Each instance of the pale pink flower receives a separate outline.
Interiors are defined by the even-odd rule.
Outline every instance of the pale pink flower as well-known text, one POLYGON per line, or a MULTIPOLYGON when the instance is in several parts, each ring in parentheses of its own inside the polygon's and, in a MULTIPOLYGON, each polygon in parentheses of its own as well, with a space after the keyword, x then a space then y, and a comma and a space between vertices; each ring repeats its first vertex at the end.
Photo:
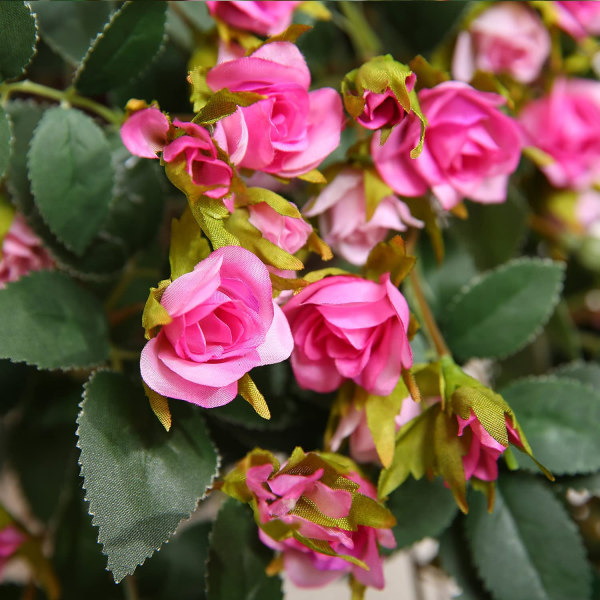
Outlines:
POLYGON ((269 273, 263 263, 251 252, 236 246, 226 246, 215 251, 197 265, 192 272, 182 275, 167 287, 160 302, 173 320, 162 327, 157 337, 150 340, 143 349, 140 362, 142 378, 151 389, 167 397, 188 401, 206 408, 211 408, 229 403, 237 394, 239 379, 254 367, 280 362, 289 357, 293 343, 289 327, 280 307, 273 303, 269 273))
POLYGON ((577 198, 576 211, 576 217, 579 224, 588 232, 593 233, 600 229, 600 192, 593 189, 582 192, 577 198))
POLYGON ((505 201, 509 177, 517 169, 522 146, 518 127, 512 118, 502 113, 499 108, 505 101, 500 95, 479 91, 462 82, 450 81, 419 92, 420 105, 428 121, 423 150, 418 158, 410 159, 410 150, 416 146, 420 133, 420 122, 411 115, 395 127, 385 144, 381 146, 378 132, 374 135, 371 150, 375 164, 384 181, 401 196, 414 197, 424 195, 430 189, 446 210, 451 209, 464 198, 483 203, 499 203, 505 201))
POLYGON ((338 253, 349 262, 356 265, 364 265, 372 248, 385 239, 390 231, 405 231, 407 226, 422 227, 423 223, 412 216, 408 207, 394 195, 383 197, 370 220, 366 221, 366 203, 364 177, 364 171, 349 168, 342 171, 324 188, 316 199, 303 212, 307 217, 319 216, 319 231, 324 240, 338 253))
POLYGON ((157 108, 146 108, 133 113, 125 122, 122 126, 120 132, 123 143, 128 150, 134 155, 146 158, 157 158, 157 152, 162 151, 167 141, 167 136, 170 126, 169 121, 165 115, 157 108))
POLYGON ((406 334, 409 323, 409 310, 405 299, 385 273, 378 283, 353 276, 332 276, 310 284, 288 301, 283 310, 290 324, 295 343, 291 358, 292 367, 297 380, 301 387, 323 393, 335 390, 347 379, 351 379, 366 390, 374 394, 384 396, 390 394, 399 380, 402 370, 412 366, 412 354, 406 334))
POLYGON ((0 289, 4 288, 6 283, 15 281, 30 272, 40 270, 54 268, 54 263, 40 240, 30 229, 22 215, 16 214, 7 233, 4 238, 0 253, 0 289))
POLYGON ((219 121, 215 130, 215 139, 221 148, 228 152, 233 163, 242 167, 271 173, 284 177, 293 177, 307 172, 318 166, 322 160, 338 146, 343 122, 341 98, 332 88, 324 88, 309 92, 310 74, 304 58, 295 45, 288 42, 274 42, 263 46, 249 56, 225 62, 214 67, 207 73, 207 84, 215 91, 225 88, 235 92, 247 91, 263 95, 267 97, 247 107, 239 107, 235 113, 219 121))
POLYGON ((523 108, 520 119, 527 143, 542 150, 553 158, 554 162, 541 168, 552 185, 561 188, 587 189, 600 180, 600 82, 586 79, 560 79, 556 80, 550 93, 540 99, 530 102, 523 108))
POLYGON ((452 74, 454 78, 463 81, 470 81, 476 70, 487 71, 496 74, 508 73, 516 80, 523 83, 529 83, 537 78, 543 65, 550 53, 550 36, 539 16, 524 3, 518 2, 497 2, 480 14, 468 25, 468 29, 460 33, 456 43, 452 64, 452 74))
POLYGON ((600 3, 596 0, 580 1, 570 0, 568 1, 555 1, 553 4, 557 12, 558 19, 557 23, 559 27, 576 39, 579 40, 589 35, 600 35, 600 3))
POLYGON ((25 535, 20 532, 14 525, 8 525, 0 529, 0 573, 8 560, 18 549, 26 539, 25 535))
POLYGON ((229 25, 238 29, 251 31, 260 35, 275 35, 284 31, 291 23, 293 11, 302 2, 298 1, 213 1, 207 0, 206 4, 211 15, 219 19, 229 25))

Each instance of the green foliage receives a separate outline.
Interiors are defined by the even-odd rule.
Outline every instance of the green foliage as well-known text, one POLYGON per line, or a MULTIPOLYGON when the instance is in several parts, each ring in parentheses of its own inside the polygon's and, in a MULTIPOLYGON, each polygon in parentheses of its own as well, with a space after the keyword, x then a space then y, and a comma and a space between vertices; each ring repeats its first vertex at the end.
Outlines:
POLYGON ((10 122, 4 110, 0 106, 0 179, 2 178, 8 166, 11 152, 11 129, 10 122))
POLYGON ((19 77, 30 61, 34 53, 37 40, 37 30, 36 21, 28 4, 20 1, 1 0, 0 5, 0 30, 2 34, 0 38, 0 82, 19 77))
POLYGON ((258 530, 249 508, 230 497, 222 506, 218 514, 211 534, 207 568, 207 600, 214 600, 277 600, 283 598, 280 578, 276 576, 267 577, 265 570, 272 557, 272 553, 258 539, 258 530))
POLYGON ((75 77, 74 84, 78 91, 87 94, 97 94, 106 91, 137 77, 142 70, 149 65, 159 50, 163 42, 167 2, 156 1, 151 3, 127 2, 114 14, 102 33, 98 36, 86 55, 75 77))
POLYGON ((105 221, 111 200, 114 176, 109 146, 101 129, 88 117, 81 112, 73 109, 54 108, 45 112, 35 131, 28 156, 29 175, 36 204, 49 227, 64 244, 79 256, 84 252, 105 221))
POLYGON ((445 314, 442 325, 446 339, 451 349, 459 359, 478 357, 500 358, 514 353, 535 337, 549 318, 558 301, 562 285, 564 266, 560 263, 531 258, 521 258, 510 262, 473 280, 455 299, 445 314))
POLYGON ((576 527, 561 504, 543 482, 529 477, 511 475, 499 478, 494 513, 487 514, 485 499, 478 494, 471 500, 471 510, 465 521, 466 531, 472 558, 485 585, 492 593, 496 600, 513 600, 518 597, 530 600, 563 600, 569 598, 584 600, 591 598, 591 571, 586 559, 584 548, 576 527))
POLYGON ((0 291, 0 314, 4 316, 0 321, 0 357, 28 363, 44 369, 67 369, 89 367, 103 363, 108 357, 107 323, 100 304, 93 296, 64 274, 51 271, 40 271, 23 278, 0 291))
POLYGON ((202 416, 196 411, 177 417, 171 430, 168 434, 152 414, 141 386, 134 386, 122 374, 101 371, 93 375, 87 383, 78 421, 78 431, 81 469, 93 524, 99 528, 99 541, 108 557, 108 567, 118 583, 170 538, 182 519, 187 519, 212 482, 218 467, 218 457, 206 430, 202 416))

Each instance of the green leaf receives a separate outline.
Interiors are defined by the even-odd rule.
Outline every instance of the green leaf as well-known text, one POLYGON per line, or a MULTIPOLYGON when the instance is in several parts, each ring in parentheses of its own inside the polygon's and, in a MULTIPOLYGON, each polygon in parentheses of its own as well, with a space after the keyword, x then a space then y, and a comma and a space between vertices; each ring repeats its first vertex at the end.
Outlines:
POLYGON ((388 508, 396 518, 397 524, 393 529, 398 549, 411 545, 425 537, 436 537, 449 526, 457 512, 458 508, 450 491, 439 478, 431 481, 424 478, 420 480, 408 479, 394 492, 390 496, 386 504, 388 508))
MULTIPOLYGON (((535 453, 537 459, 555 474, 564 474, 587 473, 600 469, 600 437, 598 433, 598 424, 600 420, 600 392, 575 380, 551 377, 521 379, 502 390, 502 395, 513 409, 535 453)), ((515 454, 519 464, 528 470, 535 470, 534 465, 523 456, 515 454)))
POLYGON ((268 577, 264 572, 272 557, 272 552, 258 540, 258 528, 248 507, 231 498, 224 503, 219 511, 211 534, 209 554, 207 565, 207 600, 278 600, 283 598, 280 578, 276 576, 268 577))
POLYGON ((35 9, 42 38, 50 47, 66 61, 76 66, 85 55, 91 43, 103 29, 109 18, 112 3, 106 2, 83 3, 77 2, 35 2, 35 9))
POLYGON ((473 494, 470 513, 466 518, 466 530, 473 560, 484 583, 496 600, 512 600, 519 598, 530 600, 542 600, 589 599, 591 594, 591 573, 585 550, 575 524, 571 521, 564 508, 544 483, 529 477, 511 475, 500 478, 498 482, 494 512, 488 515, 485 499, 480 494, 473 494))
POLYGON ((590 363, 582 361, 575 361, 563 365, 552 371, 552 375, 562 378, 572 379, 588 385, 597 390, 600 389, 600 365, 594 363, 590 363))
POLYGON ((124 4, 120 10, 115 13, 103 31, 97 38, 85 57, 74 79, 75 88, 85 94, 98 94, 123 84, 138 76, 143 69, 149 65, 161 47, 164 35, 167 3, 162 1, 148 2, 135 2, 131 1, 124 4))
POLYGON ((37 40, 37 29, 35 17, 32 13, 28 4, 18 1, 1 0, 0 5, 0 30, 2 34, 0 38, 0 82, 20 76, 30 61, 34 53, 37 40))
POLYGON ((6 286, 0 293, 0 357, 35 365, 45 369, 64 369, 89 367, 103 363, 107 359, 109 350, 107 324, 102 308, 97 299, 64 274, 54 271, 39 271, 6 286))
POLYGON ((530 258, 522 258, 510 262, 473 280, 454 300, 446 312, 442 325, 443 333, 452 351, 460 360, 475 357, 499 358, 507 356, 519 350, 535 337, 549 318, 559 299, 564 271, 564 264, 546 260, 530 258))
POLYGON ((175 418, 171 431, 167 433, 153 415, 141 386, 135 386, 119 373, 103 371, 94 373, 86 385, 78 423, 81 471, 94 525, 99 527, 99 541, 108 557, 108 567, 117 582, 130 573, 169 538, 182 520, 188 518, 212 482, 218 467, 218 457, 206 430, 203 417, 198 410, 189 410, 175 418))
POLYGON ((36 128, 28 155, 29 174, 34 198, 42 216, 52 231, 68 248, 81 256, 106 219, 111 201, 114 175, 108 143, 102 131, 90 117, 75 109, 54 108, 47 111, 36 128))
POLYGON ((10 122, 4 110, 0 106, 0 178, 1 180, 7 169, 9 162, 11 150, 11 143, 12 139, 10 122))

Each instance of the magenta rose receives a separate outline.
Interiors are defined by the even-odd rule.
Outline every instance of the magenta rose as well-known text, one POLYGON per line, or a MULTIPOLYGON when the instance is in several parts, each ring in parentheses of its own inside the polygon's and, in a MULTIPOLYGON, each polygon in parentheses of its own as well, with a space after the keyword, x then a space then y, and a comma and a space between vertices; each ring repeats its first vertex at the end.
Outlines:
POLYGON ((388 274, 383 274, 379 283, 352 276, 332 276, 310 284, 288 302, 283 309, 291 328, 294 341, 291 363, 296 379, 301 387, 324 393, 336 390, 345 379, 350 379, 371 393, 383 396, 389 395, 395 387, 403 370, 412 367, 412 355, 406 333, 409 325, 409 310, 406 301, 397 288, 392 285, 388 274))
POLYGON ((463 81, 470 81, 476 70, 488 71, 497 74, 507 73, 521 83, 529 83, 537 78, 543 65, 550 53, 550 36, 539 16, 524 3, 516 2, 499 2, 494 4, 471 21, 467 30, 460 33, 456 43, 452 65, 452 74, 454 78, 463 81))
MULTIPOLYGON (((462 457, 466 481, 474 477, 483 481, 495 481, 498 477, 498 468, 497 463, 498 459, 507 448, 492 437, 485 429, 472 411, 469 419, 464 419, 457 415, 459 429, 458 435, 463 436, 466 430, 470 428, 472 439, 468 453, 462 457)), ((510 419, 506 416, 506 424, 509 442, 522 448, 521 440, 518 431, 510 424, 510 419)))
POLYGON ((528 143, 544 151, 554 159, 552 163, 541 168, 554 187, 584 190, 600 180, 600 82, 584 79, 557 79, 550 93, 542 98, 531 102, 524 107, 520 116, 520 122, 528 143))
MULTIPOLYGON (((270 463, 249 468, 246 474, 246 484, 257 499, 259 519, 263 524, 275 519, 293 527, 302 536, 323 541, 335 552, 342 555, 350 555, 364 562, 369 570, 353 564, 341 558, 320 553, 307 547, 293 536, 277 541, 259 528, 260 540, 272 549, 282 552, 285 572, 298 587, 320 587, 350 572, 362 584, 380 589, 384 587, 383 562, 379 552, 379 544, 392 549, 396 544, 392 531, 388 529, 357 525, 354 530, 342 527, 320 525, 301 516, 301 511, 294 510, 302 503, 310 502, 321 513, 331 519, 342 519, 349 516, 353 499, 351 493, 344 489, 335 489, 322 482, 323 469, 318 469, 310 474, 290 474, 284 473, 272 474, 273 467, 270 463)), ((360 485, 357 493, 376 500, 375 486, 352 471, 344 477, 360 485)))
POLYGON ((32 271, 54 268, 53 261, 37 236, 31 231, 22 215, 16 214, 9 229, 4 238, 0 253, 0 289, 4 288, 6 283, 15 281, 32 271))
POLYGON ((512 118, 502 113, 499 108, 505 101, 500 95, 479 91, 462 82, 450 81, 419 92, 420 105, 428 121, 423 150, 418 158, 410 159, 410 150, 416 146, 420 133, 420 123, 416 118, 407 117, 395 128, 384 145, 380 145, 378 133, 374 136, 371 149, 375 164, 384 181, 401 196, 414 197, 424 195, 430 189, 446 210, 453 208, 464 198, 483 203, 499 203, 505 201, 509 177, 515 170, 519 162, 522 144, 519 129, 512 118))
POLYGON ((25 535, 20 532, 14 525, 8 525, 0 529, 0 574, 6 563, 9 559, 18 549, 26 539, 25 535))
POLYGON ((558 1, 552 2, 557 12, 557 25, 577 40, 579 40, 589 35, 600 35, 600 4, 596 0, 588 1, 580 1, 570 0, 568 1, 558 1))
POLYGON ((313 231, 312 227, 301 218, 297 218, 285 216, 278 213, 265 202, 260 203, 248 206, 249 214, 249 222, 262 233, 263 237, 292 255, 305 245, 309 236, 313 231))
POLYGON ((324 240, 337 252, 350 263, 357 265, 364 265, 372 248, 385 239, 390 231, 405 231, 407 226, 422 227, 424 223, 412 217, 408 207, 394 195, 383 197, 370 220, 366 220, 366 201, 363 171, 348 168, 340 172, 333 180, 303 212, 308 217, 319 216, 319 231, 324 240))
POLYGON ((291 23, 293 11, 302 2, 298 1, 209 1, 206 4, 211 15, 229 25, 238 29, 251 31, 260 35, 275 35, 284 31, 291 23))
POLYGON ((207 84, 215 91, 225 88, 237 92, 246 91, 260 94, 267 97, 247 107, 239 107, 235 113, 219 121, 215 130, 215 139, 221 148, 228 152, 233 163, 243 167, 275 174, 284 177, 291 177, 305 173, 318 166, 322 160, 338 146, 343 122, 342 106, 340 96, 330 87, 309 92, 310 74, 304 58, 295 45, 288 42, 274 42, 263 46, 249 56, 229 61, 216 66, 207 73, 207 84))
POLYGON ((252 253, 240 247, 230 246, 218 249, 197 265, 193 271, 179 277, 167 287, 160 302, 172 319, 142 350, 140 365, 143 380, 151 389, 164 396, 188 401, 206 408, 210 408, 226 404, 235 398, 238 388, 238 380, 254 367, 280 362, 289 357, 293 343, 288 324, 279 306, 274 304, 269 274, 263 263, 252 253))
POLYGON ((133 113, 125 122, 122 126, 120 132, 123 143, 128 150, 134 155, 146 158, 157 158, 157 152, 162 151, 167 142, 167 136, 170 126, 169 120, 158 108, 146 108, 133 113))

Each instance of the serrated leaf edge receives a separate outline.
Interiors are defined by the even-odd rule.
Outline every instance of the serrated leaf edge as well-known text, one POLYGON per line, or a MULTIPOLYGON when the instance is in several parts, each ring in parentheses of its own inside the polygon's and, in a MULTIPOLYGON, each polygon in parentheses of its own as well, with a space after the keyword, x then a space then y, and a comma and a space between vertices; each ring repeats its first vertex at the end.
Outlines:
POLYGON ((35 35, 32 48, 33 51, 28 61, 23 65, 21 73, 17 77, 9 78, 4 81, 11 81, 17 79, 23 75, 27 70, 30 65, 37 54, 37 45, 40 39, 39 32, 39 27, 37 15, 33 10, 31 6, 31 2, 25 1, 23 3, 29 11, 30 15, 33 16, 34 21, 35 35))

